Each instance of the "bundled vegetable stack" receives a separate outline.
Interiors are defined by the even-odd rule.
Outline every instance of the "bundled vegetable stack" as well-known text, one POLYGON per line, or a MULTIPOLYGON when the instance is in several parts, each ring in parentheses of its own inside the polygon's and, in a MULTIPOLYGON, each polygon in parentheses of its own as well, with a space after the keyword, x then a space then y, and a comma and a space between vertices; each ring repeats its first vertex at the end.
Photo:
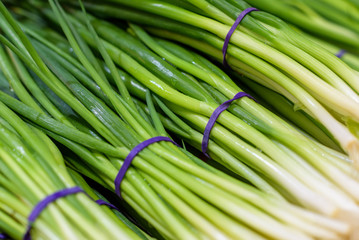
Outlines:
MULTIPOLYGON (((104 210, 77 185, 66 169, 61 153, 46 135, 38 129, 28 125, 2 103, 0 103, 0 228, 3 237, 17 239, 112 239, 116 238, 129 239, 141 239, 111 212, 104 210)), ((3 57, 1 61, 7 61, 3 57)))
MULTIPOLYGON (((303 35, 297 33, 279 19, 265 12, 257 11, 243 19, 239 28, 244 30, 234 32, 231 38, 231 44, 228 49, 228 62, 233 69, 278 92, 291 101, 325 127, 339 144, 351 157, 353 161, 357 162, 358 142, 356 133, 358 118, 356 109, 358 109, 358 74, 339 59, 311 41, 307 40, 303 35), (353 134, 348 128, 353 128, 353 134)), ((223 45, 223 41, 235 19, 248 6, 245 2, 239 1, 225 4, 220 1, 214 1, 213 5, 204 1, 193 1, 192 4, 202 7, 211 18, 187 10, 167 3, 156 4, 152 1, 116 1, 116 3, 130 7, 128 11, 118 8, 121 13, 115 15, 126 19, 166 30, 152 30, 161 36, 171 38, 199 49, 214 57, 221 58, 220 50, 223 45), (154 15, 155 13, 168 19, 159 18, 154 15), (227 4, 230 7, 224 8, 227 4), (145 12, 150 12, 147 16, 145 12)))
MULTIPOLYGON (((333 181, 337 181, 337 176, 342 176, 349 181, 344 184, 337 183, 342 189, 350 183, 357 184, 354 176, 350 173, 353 169, 347 168, 347 173, 341 172, 346 164, 342 160, 331 162, 333 152, 329 150, 323 149, 314 144, 311 140, 304 137, 285 123, 269 113, 260 106, 249 99, 240 99, 240 105, 247 111, 241 117, 261 131, 276 140, 272 143, 263 136, 257 134, 253 129, 247 127, 245 131, 240 131, 239 125, 242 129, 247 125, 240 125, 237 120, 231 119, 231 121, 225 120, 225 112, 219 117, 218 122, 231 130, 264 151, 267 156, 271 156, 275 161, 284 160, 279 163, 294 175, 298 177, 305 176, 298 173, 302 167, 304 174, 304 165, 300 166, 295 163, 288 163, 288 159, 297 155, 288 156, 291 150, 311 163, 314 168, 321 172, 333 181), (284 149, 279 149, 275 142, 278 141, 289 148, 287 153, 283 153, 284 149), (341 170, 337 169, 337 164, 343 164, 341 170), (329 168, 338 172, 334 174, 329 172, 329 168), (238 123, 237 128, 233 128, 234 123, 238 123), (259 118, 260 115, 267 117, 259 118), (248 113, 252 114, 249 118, 248 113), (318 166, 323 163, 322 167, 318 166), (258 117, 253 120, 256 115, 258 117)), ((112 54, 114 60, 149 88, 157 93, 161 97, 166 99, 173 104, 177 105, 177 108, 171 108, 176 111, 183 117, 195 124, 203 130, 208 120, 203 119, 202 123, 199 122, 200 115, 205 115, 210 116, 213 110, 207 112, 203 105, 199 110, 194 108, 195 104, 193 101, 189 104, 184 102, 184 98, 177 93, 171 92, 170 96, 162 91, 157 89, 146 82, 146 79, 141 78, 138 74, 138 68, 134 69, 124 65, 123 61, 120 57, 124 54, 122 51, 126 51, 139 61, 144 62, 144 58, 146 51, 143 47, 137 53, 134 49, 140 47, 133 38, 128 37, 128 41, 125 41, 126 35, 119 30, 103 22, 94 20, 92 24, 100 34, 118 47, 117 49, 109 44, 107 49, 111 49, 110 53, 112 54), (179 97, 174 99, 175 94, 179 97)), ((219 91, 227 98, 235 95, 240 89, 236 89, 224 81, 219 80, 216 82, 212 76, 202 80, 210 84, 219 91)), ((231 151, 240 152, 233 144, 240 142, 232 135, 231 139, 221 145, 232 146, 231 151), (238 142, 234 141, 235 138, 238 142)), ((187 90, 183 88, 179 90, 188 94, 192 94, 190 97, 206 99, 207 102, 210 102, 210 96, 191 93, 187 90)), ((161 52, 161 57, 169 58, 169 53, 162 50, 158 50, 158 45, 156 52, 161 52)), ((356 188, 349 187, 346 192, 354 197, 355 193, 352 190, 356 188)), ((189 72, 195 76, 198 76, 200 71, 199 69, 189 72)), ((179 65, 180 61, 171 61, 171 63, 178 66, 183 69, 183 65, 179 65)), ((345 131, 352 136, 353 144, 358 140, 346 129, 345 131)), ((259 160, 250 162, 255 165, 259 169, 259 160)), ((338 121, 332 118, 329 122, 334 124, 335 122, 340 125, 338 121)), ((160 23, 169 24, 172 22, 163 20, 162 22, 158 22, 158 26, 160 23)), ((270 176, 278 181, 278 175, 274 174, 270 176)), ((157 58, 155 62, 152 66, 157 65, 161 61, 157 58)), ((260 169, 267 172, 271 171, 262 166, 260 169)), ((147 15, 142 13, 137 15, 140 18, 147 15)), ((172 78, 171 80, 166 83, 175 85, 172 78)), ((132 12, 126 14, 121 14, 121 16, 130 16, 132 12)), ((149 17, 145 23, 152 23, 149 17)), ((79 31, 85 31, 78 24, 79 31)), ((91 43, 91 37, 85 38, 91 43)), ((288 187, 286 191, 291 191, 292 187, 288 187)), ((183 86, 183 84, 176 84, 176 87, 183 86)), ((307 175, 305 180, 300 180, 304 182, 309 179, 307 175)), ((312 188, 310 181, 306 184, 312 188)), ((151 42, 153 50, 156 47, 151 42)), ((83 36, 90 36, 83 32, 83 36)), ((239 153, 242 158, 244 153, 239 153)), ((248 149, 250 146, 246 146, 244 149, 248 149)), ((337 158, 341 155, 337 155, 333 158, 337 158)), ((159 73, 154 70, 155 75, 159 73)), ((223 136, 230 136, 227 133, 223 136)), ((170 76, 175 76, 172 72, 170 76)), ((166 87, 166 92, 170 91, 166 87)), ((216 142, 223 141, 223 139, 219 140, 216 142)), ((191 89, 194 89, 194 83, 191 89)), ((152 6, 158 7, 156 4, 152 6)), ((167 69, 171 67, 166 66, 167 69)), ((324 108, 321 109, 325 112, 324 108)), ((253 158, 248 158, 252 160, 253 158)), ((338 194, 333 194, 337 196, 338 194)))
MULTIPOLYGON (((245 17, 237 31, 232 35, 226 59, 233 70, 246 76, 246 84, 253 89, 254 98, 244 92, 224 72, 200 55, 159 37, 176 40, 202 51, 217 59, 222 59, 220 49, 234 18, 248 5, 241 1, 210 1, 194 0, 189 2, 169 0, 165 2, 146 0, 125 1, 117 0, 118 8, 109 5, 85 4, 94 14, 120 17, 142 25, 145 29, 130 22, 128 32, 119 27, 74 9, 69 9, 72 14, 66 14, 57 1, 50 1, 51 10, 45 3, 39 11, 45 15, 41 23, 52 21, 60 26, 67 40, 48 29, 42 28, 32 19, 21 25, 27 37, 2 5, 1 29, 4 33, 0 40, 8 50, 1 52, 1 59, 12 58, 0 66, 19 100, 0 91, 0 101, 68 149, 64 153, 69 166, 115 192, 167 239, 343 239, 349 236, 355 238, 359 216, 359 182, 355 167, 358 162, 357 114, 358 98, 356 86, 359 75, 339 59, 317 45, 309 46, 313 43, 277 18, 264 12, 253 12, 245 17), (263 107, 256 99, 266 104, 285 97, 303 112, 288 114, 302 120, 296 123, 305 133, 263 107), (165 128, 184 140, 228 169, 220 171, 198 159, 186 150, 180 148, 169 138, 165 128), (221 104, 237 95, 241 98, 220 114, 211 130, 208 126, 212 115, 221 104), (247 184, 227 175, 228 170, 247 184), (256 85, 252 80, 265 86, 256 85), (67 52, 70 48, 74 55, 67 52)), ((288 111, 280 106, 276 109, 287 117, 288 111)), ((16 11, 24 18, 30 15, 25 11, 16 11)))

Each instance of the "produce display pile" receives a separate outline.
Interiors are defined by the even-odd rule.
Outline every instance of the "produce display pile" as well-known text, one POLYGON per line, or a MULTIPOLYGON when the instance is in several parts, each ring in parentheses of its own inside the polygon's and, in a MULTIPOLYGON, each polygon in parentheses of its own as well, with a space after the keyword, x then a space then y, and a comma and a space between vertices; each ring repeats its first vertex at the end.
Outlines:
POLYGON ((359 2, 355 0, 297 0, 293 1, 237 0, 31 0, 27 1, 3 0, 0 6, 0 239, 184 239, 231 239, 322 240, 359 239, 359 2))

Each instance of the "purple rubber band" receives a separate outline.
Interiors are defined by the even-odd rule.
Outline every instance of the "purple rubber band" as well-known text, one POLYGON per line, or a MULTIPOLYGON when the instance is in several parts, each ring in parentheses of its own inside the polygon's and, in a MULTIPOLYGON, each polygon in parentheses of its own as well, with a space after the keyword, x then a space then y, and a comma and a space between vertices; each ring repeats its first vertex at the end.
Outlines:
POLYGON ((125 175, 133 160, 139 152, 141 152, 143 149, 152 144, 161 141, 166 141, 171 142, 177 146, 180 147, 180 146, 168 137, 161 136, 157 136, 144 141, 133 148, 126 158, 115 179, 115 190, 118 196, 122 198, 121 193, 120 186, 123 179, 125 175))
POLYGON ((339 58, 343 58, 342 57, 347 51, 342 49, 343 50, 341 50, 335 55, 339 58))
POLYGON ((236 94, 233 99, 228 100, 223 103, 218 107, 215 110, 212 114, 205 128, 202 141, 202 151, 204 155, 208 158, 210 158, 210 157, 207 153, 209 140, 210 134, 213 127, 220 114, 224 111, 230 106, 233 101, 239 99, 243 97, 247 97, 252 99, 255 101, 256 101, 253 97, 248 94, 244 92, 240 92, 236 94))
POLYGON ((229 68, 229 66, 226 60, 226 56, 229 42, 232 35, 240 23, 247 14, 253 11, 259 11, 259 10, 253 7, 251 7, 242 11, 230 29, 226 36, 222 50, 223 56, 223 65, 228 68, 229 68))
POLYGON ((8 237, 4 234, 0 234, 0 239, 6 239, 8 237))
POLYGON ((112 204, 101 199, 94 201, 99 205, 104 205, 109 207, 120 212, 120 211, 117 207, 112 204))
POLYGON ((50 203, 54 202, 58 199, 69 195, 81 192, 85 192, 79 187, 71 187, 73 188, 69 188, 58 191, 50 195, 49 195, 38 203, 33 209, 31 213, 28 218, 29 223, 27 229, 23 238, 23 240, 30 240, 31 238, 30 232, 33 224, 37 218, 41 213, 50 203))

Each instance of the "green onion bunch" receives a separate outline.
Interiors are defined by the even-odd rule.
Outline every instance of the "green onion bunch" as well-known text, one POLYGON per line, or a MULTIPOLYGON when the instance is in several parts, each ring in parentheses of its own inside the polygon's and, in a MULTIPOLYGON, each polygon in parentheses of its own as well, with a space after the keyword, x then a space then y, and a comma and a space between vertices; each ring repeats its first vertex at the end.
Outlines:
MULTIPOLYGON (((247 170, 237 163, 239 159, 263 175, 276 188, 280 185, 280 191, 284 191, 285 198, 292 199, 309 208, 330 216, 350 215, 357 216, 357 192, 355 187, 358 183, 357 177, 350 165, 350 161, 347 156, 325 147, 308 138, 252 100, 243 98, 228 112, 223 112, 218 121, 218 125, 212 130, 211 139, 233 157, 225 157, 217 152, 215 158, 236 173, 248 177, 247 170), (333 211, 325 208, 324 201, 336 205, 340 210, 333 211), (320 179, 324 181, 324 185, 312 183, 320 179)), ((93 19, 91 23, 101 37, 109 41, 104 44, 112 58, 117 64, 165 101, 161 108, 182 130, 182 137, 188 138, 198 147, 201 141, 201 135, 211 114, 218 105, 228 99, 241 90, 221 71, 198 56, 190 53, 175 45, 157 39, 153 41, 138 27, 131 25, 132 31, 136 34, 162 57, 157 56, 137 40, 122 30, 106 22, 93 19), (191 124, 196 131, 193 131, 171 114, 166 107, 191 124), (184 74, 175 69, 172 65, 187 71, 184 74), (157 43, 168 45, 167 48, 158 45, 157 43), (201 85, 194 77, 203 81, 201 85), (165 58, 171 65, 160 59, 165 58), (127 54, 131 55, 136 60, 130 58, 127 54)), ((97 46, 90 34, 81 23, 81 16, 78 20, 72 19, 77 23, 76 28, 91 45, 97 46)), ((132 91, 138 94, 143 87, 132 91)), ((330 140, 324 137, 323 141, 328 141, 330 145, 330 140)), ((254 177, 250 177, 252 182, 256 182, 254 177)), ((140 86, 135 83, 129 85, 140 86)))
MULTIPOLYGON (((61 154, 53 142, 39 129, 27 124, 1 102, 0 105, 0 232, 13 239, 22 239, 29 223, 27 218, 35 205, 47 196, 59 190, 76 186, 75 182, 68 172, 61 154)), ((142 239, 133 232, 109 210, 105 211, 99 206, 86 193, 78 193, 59 199, 47 206, 33 224, 30 233, 32 239, 112 239, 120 237, 124 239, 142 239)))
MULTIPOLYGON (((140 62, 113 45, 102 40, 97 34, 101 32, 90 18, 83 14, 80 22, 64 12, 57 1, 50 1, 53 16, 57 19, 76 57, 74 58, 63 50, 43 37, 26 24, 23 28, 31 38, 27 37, 3 6, 1 9, 2 30, 6 34, 0 36, 0 41, 10 49, 8 55, 13 56, 12 64, 16 67, 17 82, 25 91, 20 95, 15 92, 20 101, 0 91, 0 101, 64 146, 78 157, 67 157, 67 165, 115 192, 114 179, 131 149, 144 140, 157 136, 167 136, 161 116, 155 106, 155 102, 172 116, 167 118, 195 135, 195 131, 172 113, 184 109, 184 116, 198 116, 201 127, 218 104, 214 97, 192 76, 177 72, 152 52, 138 52, 144 61, 140 62), (146 107, 130 95, 135 86, 127 88, 124 81, 130 79, 131 84, 136 83, 135 78, 148 89, 145 94, 146 107), (177 90, 163 81, 171 79, 182 90, 177 90), (160 68, 151 68, 146 58, 151 58, 160 68), (98 51, 99 55, 94 55, 85 40, 98 51), (112 78, 110 82, 104 69, 104 63, 112 78), (193 97, 187 91, 194 91, 200 100, 193 97), (118 63, 122 70, 115 67, 114 62, 118 63), (186 80, 188 85, 182 85, 186 80), (162 73, 161 77, 155 76, 162 73)), ((248 159, 258 154, 262 160, 261 173, 271 179, 278 173, 275 187, 268 187, 274 193, 269 193, 237 180, 203 162, 185 150, 167 142, 154 143, 139 153, 133 162, 120 187, 122 198, 166 238, 171 239, 321 239, 340 239, 352 233, 350 223, 328 217, 336 213, 347 214, 355 219, 357 206, 351 196, 343 191, 333 202, 326 200, 317 205, 313 198, 320 195, 293 176, 272 160, 265 161, 267 157, 250 144, 236 136, 241 129, 248 130, 251 137, 270 144, 275 149, 270 152, 284 158, 285 152, 256 130, 231 113, 225 112, 220 124, 236 133, 228 135, 226 142, 233 141, 248 148, 248 159), (348 203, 348 213, 339 205, 342 200, 348 203), (280 191, 292 201, 282 197, 280 191)), ((215 154, 223 153, 230 157, 234 155, 223 146, 212 144, 215 154)), ((319 179, 337 189, 323 177, 315 174, 319 179)), ((253 175, 253 179, 260 175, 249 170, 247 176, 253 175)), ((337 161, 345 169, 350 166, 343 162, 337 161)), ((257 109, 270 115, 263 107, 257 109)), ((128 43, 124 34, 120 40, 128 43)), ((244 165, 242 169, 250 169, 244 165)), ((263 186, 267 180, 262 180, 263 186)))
MULTIPOLYGON (((232 69, 273 90, 284 96, 322 125, 331 136, 350 157, 357 167, 358 147, 357 129, 359 120, 358 111, 358 73, 332 54, 294 30, 280 19, 266 12, 259 11, 248 14, 232 36, 228 51, 227 60, 232 69)), ((125 19, 146 26, 150 32, 164 38, 172 39, 191 46, 217 59, 222 59, 221 51, 224 39, 234 21, 242 10, 250 6, 245 1, 209 1, 199 0, 187 1, 192 4, 190 8, 181 1, 168 1, 160 3, 158 1, 146 0, 126 1, 114 0, 118 7, 109 8, 105 5, 89 4, 87 5, 93 12, 108 16, 125 19)), ((100 35, 110 42, 114 40, 112 36, 98 30, 100 35)))

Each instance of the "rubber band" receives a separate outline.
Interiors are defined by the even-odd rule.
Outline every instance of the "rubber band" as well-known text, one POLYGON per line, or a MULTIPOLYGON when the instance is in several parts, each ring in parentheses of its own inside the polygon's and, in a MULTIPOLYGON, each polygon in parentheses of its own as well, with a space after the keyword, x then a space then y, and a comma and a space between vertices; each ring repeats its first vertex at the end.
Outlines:
POLYGON ((104 205, 109 207, 120 212, 120 211, 117 207, 112 204, 101 199, 94 201, 99 205, 104 205))
POLYGON ((7 235, 3 234, 0 233, 0 239, 6 239, 7 237, 7 235))
POLYGON ((253 11, 259 11, 259 10, 253 7, 251 7, 242 11, 230 29, 226 36, 222 50, 223 56, 223 65, 228 68, 229 68, 229 66, 226 60, 226 56, 229 43, 231 37, 236 29, 240 23, 244 18, 246 15, 253 11))
POLYGON ((166 141, 171 142, 177 146, 181 147, 171 139, 168 137, 161 136, 157 136, 144 141, 133 148, 129 154, 128 154, 115 179, 115 190, 117 195, 121 198, 122 198, 121 193, 120 186, 125 175, 133 160, 139 152, 141 152, 143 149, 152 144, 161 141, 166 141))
POLYGON ((347 51, 343 49, 339 51, 336 55, 338 58, 342 58, 342 57, 347 51))
POLYGON ((253 97, 248 94, 244 92, 239 92, 231 99, 226 101, 216 108, 212 114, 205 128, 202 141, 202 151, 204 155, 208 158, 210 158, 210 157, 207 153, 209 140, 210 134, 212 129, 220 114, 228 108, 234 100, 237 100, 244 97, 247 97, 256 101, 253 97))
POLYGON ((78 193, 83 192, 85 192, 79 187, 71 187, 73 188, 69 188, 58 191, 49 195, 39 202, 33 209, 28 218, 29 223, 28 224, 27 229, 24 235, 23 239, 26 240, 30 240, 31 238, 30 232, 33 224, 38 217, 45 208, 51 203, 55 202, 57 199, 65 197, 69 195, 78 193))

